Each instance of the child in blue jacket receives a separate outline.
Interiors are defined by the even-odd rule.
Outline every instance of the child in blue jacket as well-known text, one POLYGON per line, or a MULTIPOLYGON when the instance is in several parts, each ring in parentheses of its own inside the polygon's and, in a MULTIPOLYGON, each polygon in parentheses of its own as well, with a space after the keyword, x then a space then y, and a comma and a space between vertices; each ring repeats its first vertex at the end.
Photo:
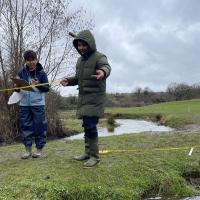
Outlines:
MULTIPOLYGON (((49 85, 36 86, 32 87, 33 91, 20 89, 20 93, 22 97, 19 104, 19 108, 20 127, 21 131, 22 141, 25 147, 25 152, 21 158, 23 159, 27 159, 31 157, 38 158, 42 156, 42 150, 46 143, 47 121, 45 115, 45 93, 49 91, 49 85), (32 154, 32 141, 34 138, 37 151, 32 154)), ((29 50, 24 53, 24 58, 25 62, 24 66, 22 66, 18 72, 19 79, 23 79, 29 82, 29 84, 33 84, 48 83, 47 75, 44 71, 42 66, 37 60, 37 56, 35 52, 31 50, 29 50)))

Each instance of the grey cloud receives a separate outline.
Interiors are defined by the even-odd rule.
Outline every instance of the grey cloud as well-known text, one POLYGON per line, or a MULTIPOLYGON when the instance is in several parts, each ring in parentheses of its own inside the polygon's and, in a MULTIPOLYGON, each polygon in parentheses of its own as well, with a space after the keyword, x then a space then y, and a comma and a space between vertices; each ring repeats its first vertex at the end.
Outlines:
POLYGON ((149 87, 154 90, 165 90, 170 83, 175 82, 185 82, 189 84, 198 83, 200 71, 199 63, 200 45, 200 14, 199 10, 200 4, 200 0, 131 0, 111 0, 105 1, 97 0, 93 1, 85 0, 84 1, 78 0, 89 13, 93 13, 95 17, 94 19, 95 27, 93 31, 96 41, 98 50, 106 54, 112 66, 112 72, 107 85, 109 92, 115 92, 132 91, 137 87, 149 87))

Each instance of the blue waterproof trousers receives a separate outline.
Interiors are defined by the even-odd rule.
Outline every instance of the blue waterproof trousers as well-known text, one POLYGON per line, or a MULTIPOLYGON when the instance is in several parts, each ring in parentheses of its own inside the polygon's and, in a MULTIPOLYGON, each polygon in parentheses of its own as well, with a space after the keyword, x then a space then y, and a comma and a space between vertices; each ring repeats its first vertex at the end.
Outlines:
POLYGON ((42 149, 46 143, 47 122, 45 115, 45 107, 43 106, 20 106, 20 110, 19 114, 20 120, 20 125, 21 131, 22 141, 26 148, 27 147, 31 147, 32 146, 32 142, 33 138, 35 140, 36 148, 38 149, 42 149))
POLYGON ((98 136, 97 125, 99 121, 99 117, 94 116, 94 117, 83 116, 83 122, 82 127, 84 127, 85 137, 87 137, 91 139, 96 139, 98 136))

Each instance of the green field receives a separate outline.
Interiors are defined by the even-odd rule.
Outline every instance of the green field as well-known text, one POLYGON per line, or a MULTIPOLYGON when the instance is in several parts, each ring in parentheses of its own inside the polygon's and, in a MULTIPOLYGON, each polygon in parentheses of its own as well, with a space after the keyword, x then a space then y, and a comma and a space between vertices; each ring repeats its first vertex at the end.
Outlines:
POLYGON ((112 109, 114 108, 107 109, 107 112, 110 113, 115 114, 119 112, 122 113, 131 114, 135 113, 136 114, 151 113, 172 114, 176 115, 191 114, 200 114, 200 99, 194 99, 196 100, 178 101, 171 102, 165 103, 155 104, 147 106, 141 107, 122 108, 118 108, 112 109))
POLYGON ((149 120, 158 121, 159 121, 165 125, 167 125, 173 127, 183 127, 184 125, 193 123, 196 124, 200 124, 200 100, 198 99, 194 99, 196 100, 180 101, 165 103, 156 104, 142 107, 120 108, 110 108, 106 109, 106 113, 107 115, 111 115, 118 118, 141 118, 149 120))
MULTIPOLYGON (((177 132, 179 133, 151 134, 132 134, 100 138, 100 149, 103 150, 135 150, 135 152, 118 152, 101 155, 101 162, 96 168, 90 169, 82 169, 82 163, 71 159, 74 154, 80 154, 83 150, 83 142, 79 140, 73 141, 66 141, 60 140, 48 142, 45 151, 48 157, 41 159, 20 160, 20 156, 23 149, 22 145, 13 145, 0 147, 0 199, 15 199, 23 200, 27 199, 42 200, 44 199, 61 200, 128 200, 133 199, 138 200, 147 197, 157 196, 170 197, 170 199, 200 194, 200 133, 193 133, 177 132), (191 147, 195 147, 192 156, 188 155, 191 147)), ((163 119, 175 119, 174 126, 179 127, 185 123, 195 123, 199 124, 200 108, 200 100, 175 102, 136 108, 112 108, 106 110, 107 115, 111 115, 117 117, 134 117, 152 119, 160 113, 163 119)), ((68 118, 73 121, 74 115, 68 118)), ((66 113, 63 115, 71 116, 66 113)))

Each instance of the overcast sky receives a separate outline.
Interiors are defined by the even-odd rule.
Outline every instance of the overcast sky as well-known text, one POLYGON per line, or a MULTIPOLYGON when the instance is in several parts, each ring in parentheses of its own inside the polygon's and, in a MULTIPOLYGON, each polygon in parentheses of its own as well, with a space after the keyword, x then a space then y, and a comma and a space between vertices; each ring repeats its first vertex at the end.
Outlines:
MULTIPOLYGON (((200 0, 92 0, 74 0, 75 4, 82 6, 90 16, 94 17, 94 22, 95 26, 92 31, 95 37, 98 50, 106 54, 112 69, 111 75, 107 81, 107 91, 112 93, 119 92, 132 92, 137 87, 148 87, 155 91, 165 91, 168 85, 173 82, 190 84, 199 83, 200 75, 200 0)), ((64 94, 76 93, 76 88, 64 90, 64 94)))

